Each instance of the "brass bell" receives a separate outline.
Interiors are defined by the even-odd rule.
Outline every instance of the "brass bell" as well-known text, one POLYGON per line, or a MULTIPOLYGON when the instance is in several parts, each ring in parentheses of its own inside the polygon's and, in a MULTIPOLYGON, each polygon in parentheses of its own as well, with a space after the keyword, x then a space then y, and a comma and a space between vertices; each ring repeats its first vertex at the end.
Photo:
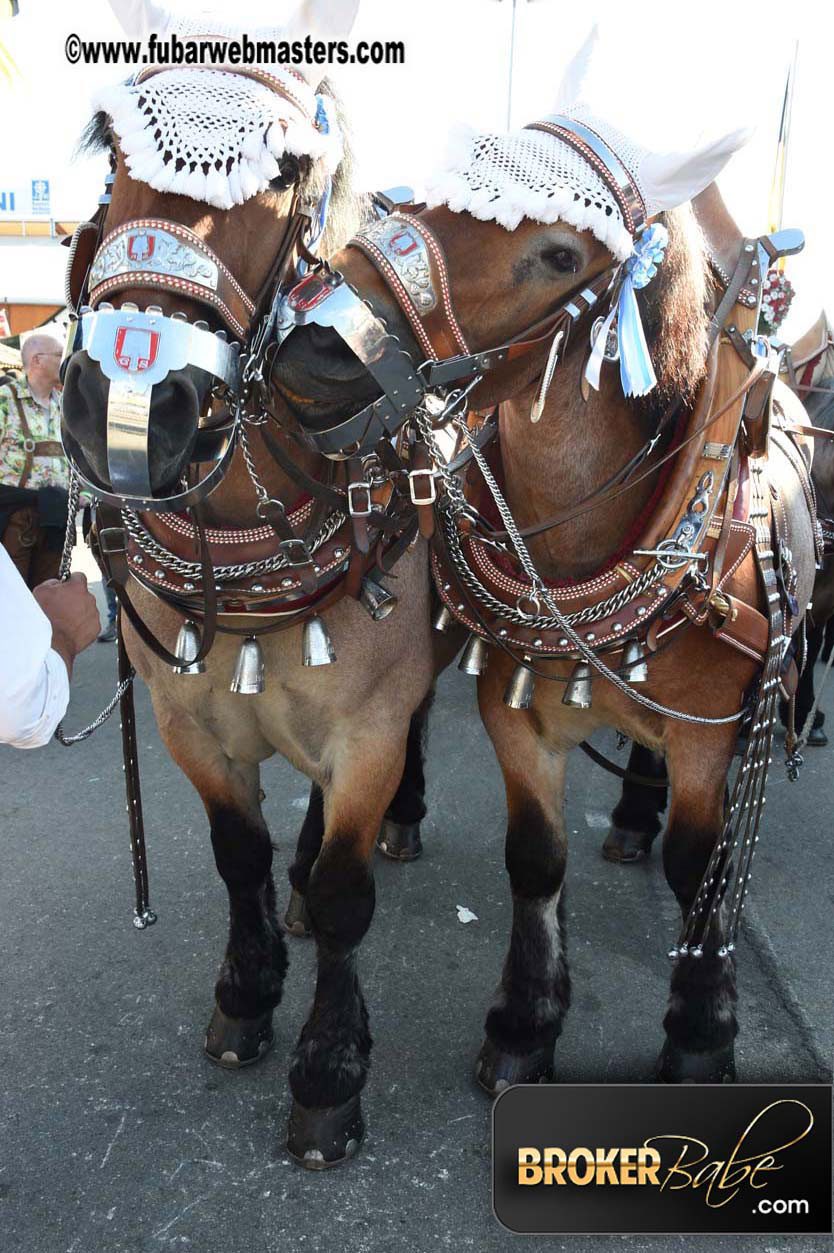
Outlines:
POLYGON ((180 664, 173 667, 174 673, 179 674, 200 674, 205 673, 206 668, 203 660, 195 661, 201 645, 201 635, 193 620, 186 619, 183 623, 179 631, 175 647, 175 654, 180 664))
POLYGON ((443 633, 447 632, 453 621, 452 615, 446 607, 442 606, 434 620, 433 625, 434 630, 443 633))
POLYGON ((264 670, 264 661, 261 648, 255 636, 249 636, 241 644, 236 662, 234 675, 230 687, 231 692, 238 694, 255 694, 262 693, 265 689, 264 670))
POLYGON ((370 616, 375 621, 381 621, 389 615, 397 604, 397 597, 368 574, 361 580, 359 600, 370 616))
POLYGON ((584 709, 590 708, 592 703, 592 680, 591 669, 588 663, 581 662, 576 665, 567 685, 561 702, 567 706, 584 709))
POLYGON ((304 623, 302 642, 302 664, 307 667, 326 665, 336 662, 336 654, 327 629, 322 619, 317 616, 313 616, 304 623))
POLYGON ((621 672, 622 677, 632 684, 648 682, 648 668, 643 650, 636 639, 631 639, 626 642, 623 653, 621 672))
POLYGON ((458 669, 464 673, 475 676, 481 675, 486 670, 488 662, 488 649, 484 640, 476 634, 471 634, 458 664, 458 669))
POLYGON ((513 673, 503 696, 504 703, 510 708, 524 710, 529 708, 532 702, 535 683, 535 678, 532 672, 523 664, 519 664, 513 673))

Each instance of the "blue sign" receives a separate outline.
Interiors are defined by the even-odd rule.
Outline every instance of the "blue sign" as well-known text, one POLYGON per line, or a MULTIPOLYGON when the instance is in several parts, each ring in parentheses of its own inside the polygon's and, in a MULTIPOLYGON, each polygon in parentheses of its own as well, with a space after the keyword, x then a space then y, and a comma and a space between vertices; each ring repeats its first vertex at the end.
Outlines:
POLYGON ((32 213, 37 214, 50 215, 50 185, 48 180, 44 179, 33 179, 31 182, 31 191, 32 213))
POLYGON ((0 212, 5 212, 14 213, 16 209, 16 195, 15 191, 7 190, 2 190, 0 193, 0 212))

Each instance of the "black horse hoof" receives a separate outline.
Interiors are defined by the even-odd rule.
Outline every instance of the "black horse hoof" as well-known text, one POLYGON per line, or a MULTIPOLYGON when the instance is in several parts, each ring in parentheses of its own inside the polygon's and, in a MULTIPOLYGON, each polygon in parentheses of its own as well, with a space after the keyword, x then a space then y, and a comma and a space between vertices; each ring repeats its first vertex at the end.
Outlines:
POLYGON ((321 1170, 342 1164, 355 1156, 364 1138, 365 1130, 359 1094, 341 1105, 325 1108, 306 1108, 293 1100, 289 1121, 287 1147, 290 1156, 299 1164, 308 1170, 321 1170))
POLYGON ((523 1055, 515 1055, 499 1050, 488 1037, 483 1044, 475 1064, 475 1076, 478 1083, 490 1096, 497 1096, 508 1087, 518 1084, 549 1083, 553 1078, 553 1046, 548 1046, 523 1055))
POLYGON ((812 727, 807 738, 807 743, 809 747, 825 747, 828 743, 828 738, 823 728, 825 717, 824 711, 818 710, 815 716, 812 727))
POLYGON ((683 1050, 673 1044, 667 1039, 659 1057, 656 1070, 656 1077, 659 1082, 674 1084, 727 1083, 736 1082, 736 1072, 733 1043, 709 1052, 696 1053, 683 1050))
POLYGON ((386 817, 383 821, 376 845, 384 855, 394 860, 409 861, 417 859, 422 854, 422 845, 420 835, 420 823, 398 823, 386 817))
POLYGON ((601 849, 602 855, 607 860, 618 863, 634 863, 647 859, 656 835, 612 825, 601 849))
POLYGON ((284 918, 284 925, 287 932, 297 938, 306 938, 312 936, 312 925, 307 909, 304 895, 293 888, 284 918))
POLYGON ((273 1043, 272 1010, 252 1019, 229 1017, 216 1005, 206 1035, 204 1048, 207 1057, 217 1065, 230 1069, 238 1069, 255 1063, 267 1052, 273 1043))

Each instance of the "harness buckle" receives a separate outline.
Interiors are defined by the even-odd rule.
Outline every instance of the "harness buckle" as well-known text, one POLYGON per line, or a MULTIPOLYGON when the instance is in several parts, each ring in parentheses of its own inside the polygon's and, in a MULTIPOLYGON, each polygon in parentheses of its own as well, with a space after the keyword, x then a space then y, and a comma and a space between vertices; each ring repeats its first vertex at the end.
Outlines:
POLYGON ((34 454, 36 446, 36 441, 31 437, 25 437, 22 442, 23 451, 29 454, 34 454))
POLYGON ((369 517, 372 511, 371 489, 370 484, 364 481, 354 481, 347 484, 347 496, 349 513, 351 517, 369 517), (358 502, 356 498, 356 493, 365 492, 364 502, 358 502), (360 503, 363 503, 364 507, 360 507, 360 503))
POLYGON ((436 481, 437 471, 433 468, 419 468, 409 471, 408 475, 410 496, 412 503, 416 506, 432 505, 437 500, 436 481), (419 478, 428 479, 427 495, 423 496, 418 495, 415 480, 419 478))
POLYGON ((306 566, 312 562, 312 557, 306 543, 303 539, 296 537, 281 541, 278 546, 279 550, 285 555, 289 564, 294 567, 306 566))
POLYGON ((126 552, 126 533, 124 527, 108 527, 98 530, 98 541, 100 552, 107 555, 126 552))

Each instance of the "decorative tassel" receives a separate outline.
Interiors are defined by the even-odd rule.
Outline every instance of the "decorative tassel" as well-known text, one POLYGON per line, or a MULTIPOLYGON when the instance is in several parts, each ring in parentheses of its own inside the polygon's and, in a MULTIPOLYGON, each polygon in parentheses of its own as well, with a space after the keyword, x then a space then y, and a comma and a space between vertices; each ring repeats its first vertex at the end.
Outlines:
POLYGON ((241 151, 244 158, 250 161, 257 162, 264 143, 264 138, 261 132, 254 130, 250 130, 243 142, 241 151))

